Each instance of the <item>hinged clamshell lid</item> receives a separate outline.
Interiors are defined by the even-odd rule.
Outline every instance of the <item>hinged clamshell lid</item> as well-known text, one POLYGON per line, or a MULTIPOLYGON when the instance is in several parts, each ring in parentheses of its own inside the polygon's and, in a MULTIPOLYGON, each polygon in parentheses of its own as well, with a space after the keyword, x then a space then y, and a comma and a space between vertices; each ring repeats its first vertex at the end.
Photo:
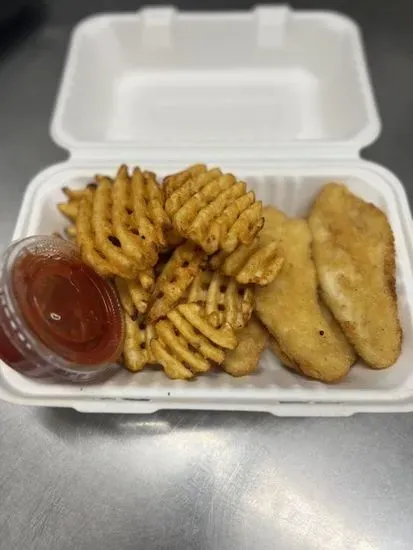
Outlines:
POLYGON ((131 158, 131 155, 169 159, 253 158, 257 159, 354 156, 378 136, 380 125, 357 26, 349 19, 339 14, 321 11, 295 11, 279 5, 260 7, 244 12, 180 12, 170 6, 145 8, 136 13, 99 15, 81 22, 74 32, 52 122, 52 135, 55 141, 74 155, 86 158, 131 158))

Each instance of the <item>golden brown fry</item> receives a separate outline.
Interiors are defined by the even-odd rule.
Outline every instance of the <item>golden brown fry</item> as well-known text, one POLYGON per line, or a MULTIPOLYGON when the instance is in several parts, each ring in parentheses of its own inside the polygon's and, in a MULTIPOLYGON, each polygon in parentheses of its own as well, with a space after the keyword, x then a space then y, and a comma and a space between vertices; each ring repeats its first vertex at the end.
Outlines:
POLYGON ((139 282, 142 288, 148 291, 152 291, 154 289, 155 285, 155 271, 154 267, 143 271, 139 271, 137 279, 139 282))
POLYGON ((128 277, 130 274, 113 268, 103 255, 99 252, 95 246, 95 237, 92 225, 94 193, 96 192, 90 189, 81 200, 79 208, 78 216, 76 220, 76 238, 83 261, 87 263, 99 274, 104 277, 116 275, 128 277))
POLYGON ((142 287, 139 281, 131 281, 123 279, 119 277, 115 277, 115 283, 121 303, 124 309, 129 316, 133 317, 137 312, 142 314, 146 312, 150 297, 150 293, 142 287))
MULTIPOLYGON (((130 258, 139 265, 141 270, 155 265, 158 258, 157 245, 154 239, 154 235, 143 230, 143 220, 147 221, 143 205, 140 211, 141 222, 137 222, 138 216, 135 202, 131 197, 131 188, 133 196, 133 186, 131 183, 126 166, 122 165, 119 169, 116 178, 111 187, 112 195, 112 219, 113 233, 114 237, 118 239, 123 254, 130 258), (133 207, 131 211, 130 205, 133 200, 133 207)), ((98 177, 98 182, 104 184, 105 178, 98 177)))
POLYGON ((140 371, 146 365, 156 363, 156 360, 151 350, 151 342, 155 337, 155 332, 154 327, 150 325, 142 318, 132 318, 125 312, 125 326, 126 330, 123 354, 124 359, 124 363, 127 369, 134 372, 140 371))
POLYGON ((222 228, 225 224, 224 238, 222 238, 222 249, 228 252, 233 252, 240 243, 244 244, 248 244, 252 242, 254 238, 262 228, 265 220, 262 216, 262 202, 255 202, 255 196, 253 192, 249 192, 245 197, 241 197, 228 207, 229 215, 225 212, 221 215, 225 223, 220 222, 222 228), (250 201, 245 201, 245 207, 242 199, 249 197, 250 201), (234 222, 235 215, 237 216, 234 222))
POLYGON ((209 359, 215 363, 220 364, 224 360, 225 354, 222 349, 218 348, 213 344, 204 336, 200 332, 195 330, 191 324, 185 319, 179 311, 175 309, 168 313, 168 318, 180 332, 185 339, 206 358, 209 359))
POLYGON ((313 253, 323 297, 348 339, 367 364, 374 368, 385 368, 395 363, 401 352, 402 332, 398 315, 397 296, 395 286, 395 254, 393 234, 386 215, 372 204, 366 202, 354 195, 342 184, 330 183, 324 187, 317 198, 309 217, 309 222, 313 237, 313 253))
POLYGON ((202 315, 201 311, 196 304, 188 304, 188 307, 180 306, 168 313, 167 318, 159 321, 155 326, 156 334, 156 339, 152 340, 151 349, 156 359, 163 367, 168 377, 176 379, 190 379, 196 374, 208 371, 211 367, 211 362, 219 364, 223 362, 225 355, 222 347, 235 346, 236 340, 234 332, 228 327, 221 329, 222 334, 218 338, 216 329, 210 326, 202 315))
POLYGON ((180 335, 179 330, 174 331, 174 325, 167 319, 159 321, 156 326, 156 334, 159 340, 161 340, 166 347, 173 351, 173 355, 190 369, 192 373, 196 373, 205 372, 210 369, 210 363, 195 350, 191 349, 189 343, 180 335))
POLYGON ((167 178, 165 182, 167 198, 165 205, 165 209, 178 233, 184 237, 192 240, 200 245, 209 255, 221 249, 231 253, 240 243, 249 244, 262 227, 263 223, 261 202, 256 202, 254 192, 247 193, 245 183, 237 180, 232 174, 223 174, 218 168, 207 171, 203 167, 196 170, 192 167, 181 173, 167 178))
POLYGON ((72 241, 75 237, 83 251, 83 258, 102 275, 107 276, 115 275, 128 279, 137 279, 145 290, 152 290, 155 282, 152 266, 156 264, 158 257, 158 246, 163 247, 167 239, 162 233, 163 229, 168 234, 174 231, 163 207, 164 200, 162 192, 153 173, 135 170, 134 182, 141 176, 141 184, 140 191, 130 180, 126 165, 121 165, 114 181, 105 176, 96 176, 97 183, 90 183, 83 189, 62 188, 70 202, 58 205, 59 210, 75 224, 65 229, 66 236, 72 241), (79 224, 82 228, 80 236, 77 234, 79 224), (81 208, 82 215, 78 224, 78 216, 81 208), (142 231, 147 228, 147 233, 142 231))
POLYGON ((156 338, 151 343, 151 350, 156 360, 163 368, 166 375, 172 379, 181 379, 186 380, 193 377, 192 371, 184 366, 181 361, 174 356, 173 352, 166 348, 163 342, 160 339, 156 338))
POLYGON ((191 303, 186 304, 182 304, 177 307, 178 312, 196 329, 214 343, 225 349, 234 349, 237 344, 237 339, 233 328, 229 325, 225 325, 219 328, 213 327, 203 315, 202 308, 199 304, 191 303))
POLYGON ((148 319, 152 323, 165 316, 178 302, 184 295, 189 286, 200 269, 205 260, 205 253, 194 243, 187 241, 176 249, 162 271, 157 280, 148 313, 148 319))
MULTIPOLYGON (((142 267, 136 260, 127 256, 122 249, 121 243, 119 239, 115 234, 112 221, 112 180, 104 176, 97 176, 98 186, 94 192, 86 196, 91 197, 91 235, 92 243, 100 256, 103 257, 109 266, 111 274, 117 274, 129 279, 135 279, 139 271, 142 267)), ((81 202, 81 207, 85 202, 85 196, 81 202)), ((78 222, 80 215, 77 221, 77 231, 79 232, 78 222)))
POLYGON ((238 340, 238 344, 236 348, 228 352, 222 365, 223 370, 234 377, 244 376, 252 373, 257 369, 260 356, 267 346, 269 336, 267 331, 256 318, 255 316, 252 316, 247 325, 237 334, 238 340))
POLYGON ((69 240, 76 240, 76 226, 74 225, 69 225, 71 226, 67 226, 64 230, 64 232, 66 236, 69 240))
POLYGON ((207 171, 207 167, 203 164, 196 164, 191 166, 185 170, 176 174, 170 175, 165 177, 163 181, 163 186, 164 193, 166 198, 168 198, 189 179, 197 176, 207 171))
POLYGON ((164 208, 164 196, 161 188, 157 183, 155 175, 151 172, 141 172, 137 166, 133 171, 132 178, 130 184, 133 214, 136 227, 141 235, 149 242, 156 244, 158 248, 166 248, 168 244, 167 236, 171 229, 172 225, 164 208))
POLYGON ((188 298, 188 302, 194 302, 202 305, 204 313, 209 322, 216 328, 229 323, 237 331, 246 325, 252 313, 254 305, 254 293, 251 288, 238 285, 236 281, 217 272, 205 271, 200 271, 189 288, 188 298))
POLYGON ((315 267, 311 255, 311 233, 305 220, 289 219, 274 208, 264 208, 265 220, 264 235, 278 242, 280 253, 285 259, 282 269, 272 283, 264 287, 256 287, 256 307, 257 315, 277 341, 281 350, 305 375, 328 382, 338 381, 346 374, 356 358, 354 351, 345 338, 339 327, 330 316, 326 314, 319 300, 315 267))
POLYGON ((91 188, 95 187, 95 183, 90 183, 89 185, 84 188, 78 189, 74 189, 67 187, 63 187, 62 190, 64 194, 68 197, 69 201, 80 201, 83 197, 87 188, 91 188))
POLYGON ((219 269, 223 273, 228 276, 234 277, 239 284, 256 284, 264 286, 272 282, 279 272, 282 266, 284 259, 279 255, 276 242, 260 243, 260 238, 256 237, 250 245, 239 245, 230 255, 222 251, 211 257, 210 262, 211 268, 215 270, 219 269))
POLYGON ((79 207, 79 201, 69 201, 71 202, 63 203, 58 203, 57 207, 60 212, 68 218, 71 222, 75 222, 78 215, 79 207))

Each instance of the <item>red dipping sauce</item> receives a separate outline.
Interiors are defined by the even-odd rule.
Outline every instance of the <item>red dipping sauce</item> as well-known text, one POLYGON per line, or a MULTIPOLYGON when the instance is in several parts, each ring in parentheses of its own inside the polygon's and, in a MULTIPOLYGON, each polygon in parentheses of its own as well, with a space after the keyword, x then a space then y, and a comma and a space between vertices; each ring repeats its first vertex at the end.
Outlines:
POLYGON ((57 237, 40 236, 27 238, 12 244, 6 253, 2 268, 0 286, 0 358, 11 367, 27 376, 39 378, 53 377, 78 382, 86 382, 96 379, 112 370, 122 350, 124 327, 122 311, 114 287, 81 261, 77 247, 57 237))

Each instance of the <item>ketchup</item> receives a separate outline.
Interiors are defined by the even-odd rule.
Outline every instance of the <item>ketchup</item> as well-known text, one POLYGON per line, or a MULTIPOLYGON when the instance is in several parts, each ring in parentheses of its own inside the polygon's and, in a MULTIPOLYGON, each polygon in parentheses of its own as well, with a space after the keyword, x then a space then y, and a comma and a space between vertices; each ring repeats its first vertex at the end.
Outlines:
POLYGON ((0 357, 13 368, 27 375, 37 377, 54 376, 76 381, 85 381, 108 369, 110 365, 118 359, 122 348, 124 329, 121 308, 114 288, 82 262, 75 247, 69 243, 55 237, 32 237, 14 245, 14 254, 9 255, 4 266, 0 290, 0 357))

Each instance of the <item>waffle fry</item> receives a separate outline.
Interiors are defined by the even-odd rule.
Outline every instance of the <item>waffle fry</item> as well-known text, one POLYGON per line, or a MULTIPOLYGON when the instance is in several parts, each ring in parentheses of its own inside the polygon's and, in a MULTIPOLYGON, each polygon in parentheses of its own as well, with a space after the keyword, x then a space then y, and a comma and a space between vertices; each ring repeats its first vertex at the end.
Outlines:
POLYGON ((111 192, 110 181, 105 181, 94 190, 89 188, 80 202, 78 215, 76 221, 76 238, 83 260, 102 276, 110 276, 117 275, 127 279, 137 279, 140 268, 138 264, 124 254, 120 248, 120 242, 113 234, 110 212, 111 192))
MULTIPOLYGON (((139 168, 135 168, 130 179, 126 165, 121 165, 114 181, 105 176, 96 176, 96 183, 88 184, 84 189, 73 189, 66 187, 62 189, 69 202, 58 204, 58 210, 74 224, 64 230, 68 238, 79 240, 87 252, 88 262, 102 274, 121 276, 130 279, 135 278, 137 272, 146 270, 156 264, 158 257, 158 251, 176 245, 179 237, 173 229, 170 221, 164 209, 163 191, 157 182, 154 174, 150 172, 142 172, 139 168), (78 237, 78 215, 82 207, 82 236, 78 237), (91 222, 87 223, 87 215, 91 216, 91 222), (86 246, 86 236, 89 241, 86 246)), ((149 285, 147 275, 143 275, 146 282, 141 282, 146 289, 154 285, 153 277, 149 285)))
POLYGON ((261 354, 267 346, 269 337, 268 333, 261 323, 253 315, 247 324, 237 335, 239 341, 238 345, 235 349, 228 352, 222 365, 223 370, 234 377, 238 377, 248 375, 254 372, 257 368, 261 354))
POLYGON ((235 347, 237 342, 235 334, 231 328, 227 326, 218 330, 211 326, 203 316, 201 308, 196 304, 184 304, 169 312, 166 319, 160 321, 155 325, 156 337, 151 343, 151 351, 158 362, 162 365, 167 376, 174 379, 189 379, 197 374, 207 372, 211 367, 211 363, 221 364, 224 360, 226 354, 222 348, 231 349, 235 347))
POLYGON ((140 281, 129 281, 115 276, 115 283, 122 306, 126 313, 131 317, 135 316, 137 312, 141 314, 145 313, 147 309, 150 296, 150 292, 143 287, 140 281))
POLYGON ((151 342, 155 336, 155 331, 153 326, 146 323, 143 318, 134 318, 125 313, 125 339, 123 353, 124 364, 127 369, 134 372, 140 371, 146 365, 156 363, 156 360, 151 350, 151 342))
POLYGON ((71 201, 64 203, 60 203, 57 205, 58 209, 69 221, 73 223, 76 222, 76 219, 78 215, 80 201, 71 201))
POLYGON ((148 313, 148 320, 152 323, 165 316, 178 302, 184 295, 189 286, 200 269, 205 259, 205 253, 194 243, 188 241, 176 249, 164 267, 157 280, 148 313))
POLYGON ((254 293, 251 288, 238 285, 236 281, 217 272, 205 271, 201 271, 195 278, 189 290, 188 297, 188 302, 195 302, 203 306, 206 317, 213 327, 220 327, 227 324, 238 330, 244 327, 250 318, 254 307, 254 293))
POLYGON ((197 176, 207 171, 206 165, 202 164, 196 164, 183 171, 176 174, 170 175, 164 178, 162 185, 166 199, 168 198, 189 179, 197 176))
POLYGON ((197 165, 183 172, 166 178, 165 184, 167 199, 165 203, 165 209, 171 220, 176 231, 183 236, 199 244, 208 254, 212 254, 221 249, 229 253, 233 251, 239 244, 250 244, 262 227, 264 222, 262 215, 262 203, 256 200, 253 192, 246 192, 246 183, 237 180, 232 174, 223 174, 218 168, 207 171, 203 165, 197 165))
POLYGON ((83 188, 79 189, 74 189, 67 187, 63 187, 62 191, 68 199, 68 202, 58 203, 57 208, 63 215, 67 217, 70 222, 75 223, 77 218, 78 213, 81 199, 85 196, 87 189, 96 189, 96 183, 92 182, 83 188))
POLYGON ((96 188, 96 184, 95 182, 91 182, 84 188, 78 189, 74 189, 67 187, 63 187, 62 190, 64 194, 68 197, 69 201, 73 201, 78 202, 82 199, 85 193, 85 190, 89 188, 95 189, 96 188))
POLYGON ((182 304, 177 307, 178 311, 182 314, 184 318, 192 324, 192 326, 214 343, 226 349, 234 349, 237 344, 237 339, 233 329, 228 323, 218 328, 213 327, 204 316, 202 307, 198 304, 188 303, 186 304, 182 304))
POLYGON ((77 233, 75 225, 69 225, 64 229, 64 233, 67 239, 75 242, 77 233))
POLYGON ((258 236, 250 245, 239 245, 230 255, 222 251, 211 257, 210 261, 210 265, 213 270, 219 270, 224 274, 228 276, 234 277, 237 282, 241 284, 256 284, 261 286, 265 286, 273 281, 281 269, 284 260, 277 251, 277 242, 261 243, 258 236))
MULTIPOLYGON (((109 178, 98 176, 97 180, 99 184, 96 194, 96 203, 101 197, 103 213, 107 212, 108 217, 112 216, 112 224, 111 233, 119 242, 122 253, 136 262, 144 269, 155 265, 158 258, 156 243, 150 222, 146 216, 144 204, 144 193, 135 197, 134 183, 130 181, 126 165, 122 165, 119 169, 115 180, 111 186, 109 178), (132 201, 133 205, 132 210, 130 206, 132 201)), ((106 254, 110 255, 112 252, 107 245, 107 238, 101 242, 102 251, 106 246, 106 254)), ((102 224, 95 229, 98 240, 98 231, 102 231, 102 224)))
POLYGON ((153 290, 155 286, 155 268, 150 268, 148 269, 143 271, 139 271, 138 274, 137 280, 138 280, 142 288, 148 291, 153 291, 153 290))
POLYGON ((136 226, 139 232, 147 241, 155 243, 160 248, 166 248, 168 245, 168 234, 172 227, 170 220, 164 209, 164 201, 163 192, 156 180, 155 174, 151 172, 142 172, 137 166, 133 171, 130 186, 133 213, 136 226))

